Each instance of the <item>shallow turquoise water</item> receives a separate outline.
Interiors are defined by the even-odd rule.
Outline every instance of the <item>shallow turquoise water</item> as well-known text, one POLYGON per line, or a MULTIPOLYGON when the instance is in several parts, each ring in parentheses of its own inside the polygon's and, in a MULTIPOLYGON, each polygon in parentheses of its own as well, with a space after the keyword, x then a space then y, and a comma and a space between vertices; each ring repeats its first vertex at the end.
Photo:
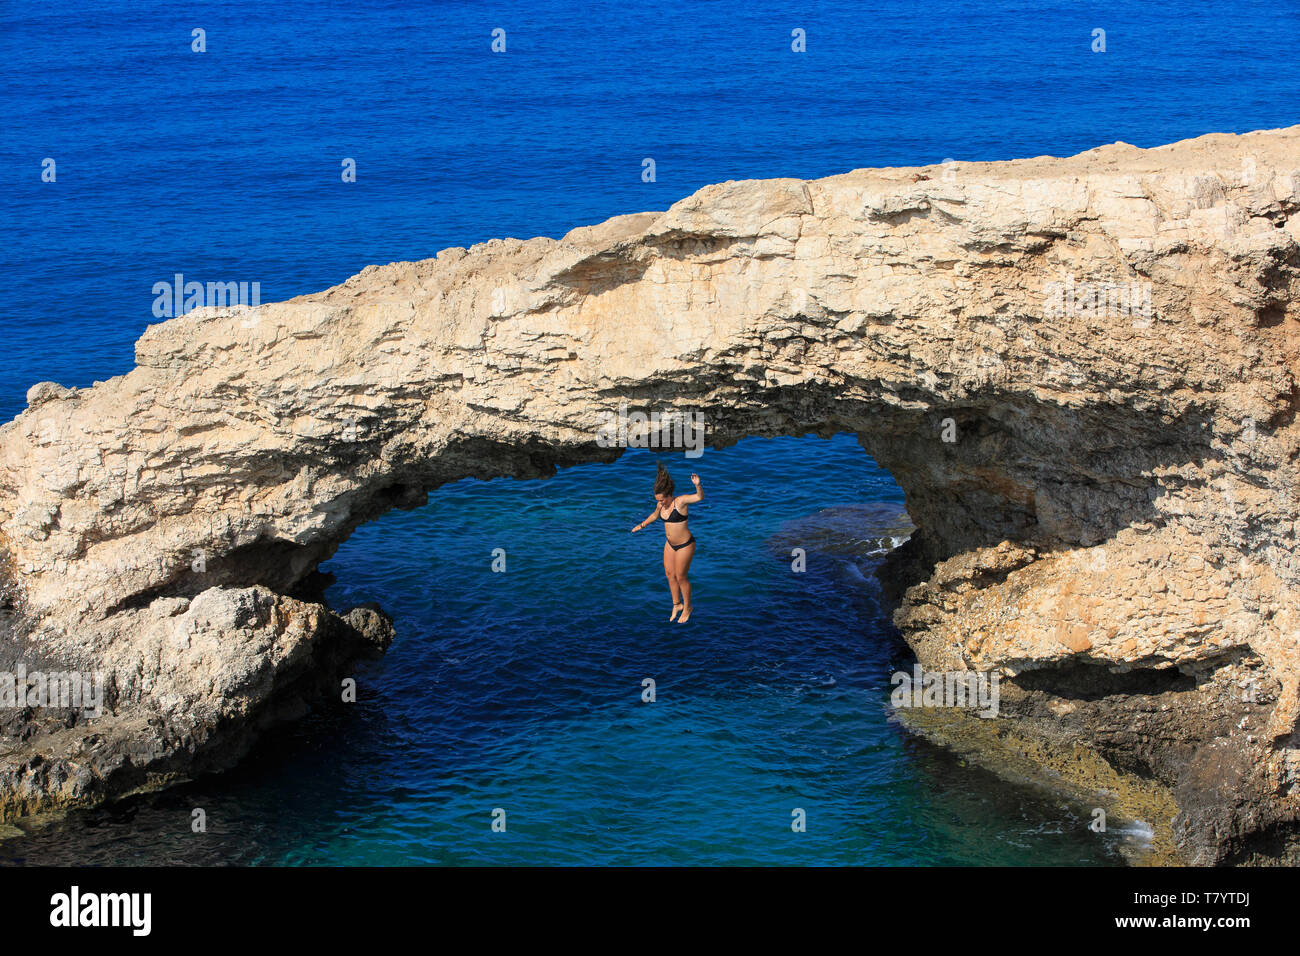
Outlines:
POLYGON ((905 733, 890 716, 888 675, 911 662, 877 600, 873 550, 883 521, 902 506, 901 491, 847 434, 832 439, 752 439, 692 461, 666 458, 682 487, 692 469, 703 476, 707 499, 691 508, 696 616, 686 626, 667 623, 670 601, 662 573, 662 528, 628 533, 650 511, 654 454, 630 450, 617 463, 573 468, 544 481, 466 481, 438 490, 424 509, 390 515, 360 530, 325 568, 338 576, 328 595, 338 607, 376 599, 396 617, 399 634, 386 658, 359 671, 359 700, 278 734, 232 774, 93 812, 2 845, 10 861, 529 864, 1077 864, 1118 862, 1115 839, 1088 832, 1085 813, 1039 791, 1004 783, 905 733), (206 810, 208 833, 188 832, 193 807, 206 810), (792 571, 790 548, 806 548, 807 571, 792 571), (656 680, 657 701, 642 702, 642 680, 656 680), (806 812, 807 832, 790 829, 795 808, 806 812), (506 572, 492 572, 493 551, 505 550, 506 572), (490 829, 497 808, 505 810, 505 833, 490 829))

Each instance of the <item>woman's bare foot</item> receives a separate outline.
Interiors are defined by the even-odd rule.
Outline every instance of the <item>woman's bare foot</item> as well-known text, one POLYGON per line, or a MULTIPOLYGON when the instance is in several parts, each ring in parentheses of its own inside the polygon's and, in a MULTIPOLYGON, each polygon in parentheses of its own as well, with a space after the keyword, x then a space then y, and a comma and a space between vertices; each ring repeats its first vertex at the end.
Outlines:
POLYGON ((676 623, 686 623, 690 616, 692 610, 690 606, 686 606, 680 618, 676 623))
POLYGON ((670 622, 674 620, 684 606, 685 605, 679 604, 674 604, 672 613, 669 618, 670 622))

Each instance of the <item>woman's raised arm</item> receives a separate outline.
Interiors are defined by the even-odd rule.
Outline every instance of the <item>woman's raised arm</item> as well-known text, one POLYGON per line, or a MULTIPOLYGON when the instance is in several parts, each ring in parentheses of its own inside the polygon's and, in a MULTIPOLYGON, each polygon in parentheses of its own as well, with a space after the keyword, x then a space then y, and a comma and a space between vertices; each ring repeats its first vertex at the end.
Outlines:
POLYGON ((678 500, 688 503, 695 503, 701 501, 703 497, 703 492, 698 474, 691 474, 691 480, 696 490, 694 494, 681 496, 678 500))

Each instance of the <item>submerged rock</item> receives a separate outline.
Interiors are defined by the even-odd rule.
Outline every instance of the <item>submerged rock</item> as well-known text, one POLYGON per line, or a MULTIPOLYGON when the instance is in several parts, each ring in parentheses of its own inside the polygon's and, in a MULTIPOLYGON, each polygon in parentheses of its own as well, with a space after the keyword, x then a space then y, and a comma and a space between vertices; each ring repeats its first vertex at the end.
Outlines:
POLYGON ((916 529, 902 506, 886 504, 836 506, 822 509, 815 513, 784 524, 767 542, 769 548, 784 557, 796 548, 853 559, 879 558, 907 542, 916 529))
POLYGON ((1300 275, 1300 127, 1280 131, 1208 136, 1146 151, 1118 143, 1069 158, 858 171, 825 179, 730 182, 704 188, 664 212, 622 216, 554 239, 498 240, 420 262, 371 266, 334 289, 249 310, 203 309, 149 328, 136 345, 136 369, 88 389, 33 388, 28 410, 0 430, 0 600, 15 617, 1 653, 10 661, 104 672, 109 690, 98 717, 36 712, 6 723, 8 757, 0 758, 0 799, 9 814, 116 795, 231 761, 262 722, 297 712, 349 654, 385 644, 387 629, 365 614, 344 621, 317 601, 293 596, 358 525, 460 477, 544 477, 560 466, 615 458, 600 429, 620 404, 702 413, 715 447, 746 437, 851 431, 903 487, 917 532, 889 557, 908 587, 894 618, 925 668, 999 672, 1009 699, 998 722, 1088 748, 1118 771, 1156 780, 1177 802, 1176 841, 1197 862, 1294 858, 1300 845, 1300 619, 1296 605, 1297 293, 1300 275))

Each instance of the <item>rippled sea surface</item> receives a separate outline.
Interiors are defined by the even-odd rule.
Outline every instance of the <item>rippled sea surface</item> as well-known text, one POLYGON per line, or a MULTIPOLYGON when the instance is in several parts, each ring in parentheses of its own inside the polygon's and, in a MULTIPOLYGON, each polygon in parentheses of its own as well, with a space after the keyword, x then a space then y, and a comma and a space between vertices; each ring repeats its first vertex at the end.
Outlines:
POLYGON ((691 508, 696 614, 686 626, 667 622, 671 603, 662 570, 663 527, 629 533, 650 511, 655 454, 633 449, 616 463, 569 469, 543 481, 464 481, 438 490, 424 509, 391 515, 360 530, 326 567, 338 577, 328 596, 337 607, 376 599, 397 618, 398 637, 386 658, 359 671, 359 700, 279 733, 238 770, 172 791, 80 815, 0 844, 0 860, 178 863, 407 864, 803 864, 1114 863, 1118 845, 1088 831, 1085 812, 1034 789, 1012 786, 907 734, 891 716, 889 676, 911 661, 882 610, 874 571, 881 538, 898 533, 902 492, 847 434, 833 439, 752 439, 694 460, 665 457, 683 487, 694 469, 705 482, 707 499, 691 508), (189 832, 194 807, 206 811, 208 833, 189 832), (807 832, 790 829, 795 808, 806 812, 807 832), (495 809, 505 810, 506 832, 490 830, 495 809), (805 550, 806 571, 793 571, 793 548, 805 550), (657 685, 654 703, 641 700, 647 677, 657 685))

